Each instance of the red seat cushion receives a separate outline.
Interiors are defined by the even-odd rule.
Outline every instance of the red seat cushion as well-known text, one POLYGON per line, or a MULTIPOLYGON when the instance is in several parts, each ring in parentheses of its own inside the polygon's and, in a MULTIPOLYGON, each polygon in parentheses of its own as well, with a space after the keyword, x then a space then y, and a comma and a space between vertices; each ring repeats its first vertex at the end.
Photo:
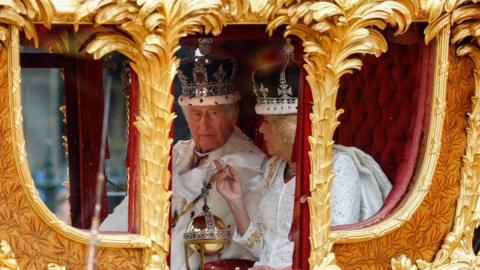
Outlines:
POLYGON ((433 65, 432 48, 419 43, 410 45, 390 44, 388 52, 380 58, 369 56, 362 57, 363 66, 361 71, 343 77, 337 99, 337 108, 343 108, 345 112, 340 117, 341 124, 335 135, 335 140, 338 144, 357 147, 369 154, 378 162, 394 186, 388 197, 381 211, 365 221, 351 225, 338 226, 335 228, 358 228, 377 222, 383 218, 398 204, 404 195, 412 178, 419 153, 419 147, 424 126, 424 122, 431 75, 430 69, 433 65))
POLYGON ((223 260, 212 261, 205 264, 204 265, 204 270, 246 270, 254 265, 254 261, 247 260, 243 259, 221 259, 223 260))

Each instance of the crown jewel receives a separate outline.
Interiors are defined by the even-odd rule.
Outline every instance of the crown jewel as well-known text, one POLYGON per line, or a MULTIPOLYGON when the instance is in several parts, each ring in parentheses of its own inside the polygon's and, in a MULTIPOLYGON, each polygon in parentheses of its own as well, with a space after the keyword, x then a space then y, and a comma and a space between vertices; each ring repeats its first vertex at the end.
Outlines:
POLYGON ((239 98, 239 94, 235 90, 233 84, 233 79, 235 74, 237 63, 235 59, 229 58, 222 58, 212 53, 212 38, 200 38, 198 48, 195 52, 195 57, 190 58, 182 61, 178 70, 177 76, 181 83, 182 94, 179 98, 180 105, 201 106, 235 103, 239 98))
POLYGON ((291 43, 290 39, 287 39, 287 43, 284 47, 284 58, 281 62, 271 65, 262 66, 256 69, 252 75, 253 90, 257 98, 257 104, 254 108, 258 114, 283 114, 296 113, 298 101, 297 100, 299 83, 300 69, 294 58, 294 47, 291 43))

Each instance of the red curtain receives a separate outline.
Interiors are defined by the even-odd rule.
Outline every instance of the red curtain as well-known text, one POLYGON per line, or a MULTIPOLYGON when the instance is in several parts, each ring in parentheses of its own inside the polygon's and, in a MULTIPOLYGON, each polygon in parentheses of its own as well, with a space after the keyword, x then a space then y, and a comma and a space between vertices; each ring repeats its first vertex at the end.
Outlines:
POLYGON ((308 83, 305 78, 306 72, 302 70, 303 75, 300 81, 298 102, 297 125, 294 152, 294 157, 296 160, 296 184, 294 206, 293 222, 290 236, 295 243, 293 258, 293 269, 309 269, 308 259, 310 254, 310 244, 309 237, 310 233, 309 229, 310 219, 308 204, 305 199, 310 196, 309 177, 311 170, 308 153, 310 149, 308 138, 311 134, 311 122, 309 116, 312 111, 312 94, 308 83))
MULTIPOLYGON (((94 209, 94 202, 100 154, 101 134, 103 119, 104 98, 103 91, 103 70, 102 61, 96 61, 89 55, 80 51, 79 44, 83 44, 85 40, 93 32, 93 28, 81 28, 70 43, 71 51, 78 52, 71 54, 35 53, 22 54, 22 67, 51 68, 63 68, 65 80, 65 98, 67 126, 68 156, 71 213, 72 225, 77 228, 90 229, 94 209)), ((36 29, 41 35, 39 42, 40 47, 49 47, 51 42, 56 42, 59 33, 63 34, 65 30, 63 27, 48 29, 41 25, 37 25, 36 29)), ((100 217, 102 221, 108 215, 108 208, 105 183, 101 202, 102 208, 100 217)), ((22 40, 22 44, 33 47, 32 41, 22 40)), ((107 142, 105 157, 107 160, 109 156, 107 142)))
MULTIPOLYGON (((94 202, 100 154, 101 134, 103 122, 104 95, 103 94, 103 74, 102 63, 99 61, 95 61, 90 57, 86 55, 82 57, 69 58, 66 62, 65 73, 65 94, 67 110, 67 131, 69 166, 70 192, 72 225, 78 228, 89 229, 94 210, 94 202)), ((106 186, 105 184, 101 204, 102 204, 101 221, 107 216, 108 212, 106 192, 106 186)), ((108 157, 108 151, 106 151, 106 160, 108 157)))
POLYGON ((126 162, 126 166, 128 170, 128 194, 129 198, 128 221, 128 228, 129 232, 139 232, 139 219, 140 215, 139 208, 139 169, 139 134, 137 129, 134 125, 139 112, 139 93, 138 76, 132 70, 129 95, 129 107, 128 114, 129 112, 128 131, 128 144, 126 162))
MULTIPOLYGON (((100 152, 101 134, 103 119, 104 98, 103 93, 102 63, 84 55, 80 57, 73 57, 65 55, 40 53, 27 53, 21 55, 21 66, 33 68, 62 68, 65 79, 65 98, 67 126, 68 156, 71 213, 72 225, 78 228, 86 229, 90 228, 94 207, 94 202, 100 152)), ((105 218, 108 213, 105 185, 102 200, 101 221, 105 218)), ((105 156, 108 160, 108 143, 105 156)), ((43 43, 49 40, 43 37, 43 43)))

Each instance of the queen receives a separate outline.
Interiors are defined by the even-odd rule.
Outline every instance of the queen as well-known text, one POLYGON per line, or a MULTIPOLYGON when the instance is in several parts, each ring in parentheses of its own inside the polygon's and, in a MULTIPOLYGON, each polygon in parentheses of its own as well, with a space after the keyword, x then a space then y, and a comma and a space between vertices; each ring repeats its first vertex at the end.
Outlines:
MULTIPOLYGON (((217 191, 221 194, 233 215, 237 228, 232 240, 257 255, 258 259, 253 269, 288 269, 292 267, 292 258, 294 243, 289 238, 292 223, 295 188, 296 174, 296 164, 292 159, 295 139, 297 118, 297 101, 300 70, 293 57, 293 46, 288 43, 285 49, 285 58, 281 63, 257 68, 252 77, 257 102, 255 109, 257 114, 263 115, 263 121, 258 131, 263 135, 268 153, 271 157, 263 168, 263 187, 258 208, 254 213, 248 211, 241 183, 245 181, 234 168, 225 169, 219 161, 215 162, 218 172, 215 181, 217 191)), ((331 225, 352 224, 368 218, 380 209, 391 188, 391 184, 376 162, 368 155, 356 148, 334 145, 333 170, 335 176, 332 186, 331 225)))

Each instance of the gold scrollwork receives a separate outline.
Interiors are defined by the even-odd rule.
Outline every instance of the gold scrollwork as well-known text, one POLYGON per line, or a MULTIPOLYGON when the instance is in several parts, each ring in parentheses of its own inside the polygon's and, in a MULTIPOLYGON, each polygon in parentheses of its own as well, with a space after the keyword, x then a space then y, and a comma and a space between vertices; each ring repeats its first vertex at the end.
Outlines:
POLYGON ((417 270, 417 268, 414 263, 410 262, 412 261, 404 255, 402 254, 396 258, 392 258, 391 262, 392 270, 417 270))
POLYGON ((4 45, 9 41, 8 38, 10 35, 10 26, 14 26, 24 31, 27 38, 33 40, 38 47, 38 38, 33 21, 41 21, 45 26, 50 27, 56 9, 50 0, 28 0, 24 1, 16 0, 11 1, 2 1, 2 10, 0 13, 0 40, 4 45))
POLYGON ((75 23, 87 16, 93 16, 96 24, 115 24, 122 33, 100 33, 87 47, 87 52, 92 53, 96 59, 112 51, 117 51, 132 59, 131 66, 140 78, 140 113, 135 124, 140 133, 141 182, 140 186, 141 200, 141 234, 148 236, 153 241, 153 247, 148 253, 150 268, 167 268, 166 260, 169 248, 169 235, 168 235, 170 199, 171 192, 169 191, 170 173, 168 169, 170 145, 172 141, 169 137, 171 124, 175 116, 171 111, 173 99, 170 89, 179 61, 175 56, 180 39, 188 34, 203 33, 211 33, 218 35, 226 22, 221 1, 138 1, 130 0, 119 2, 100 0, 86 1, 75 14, 75 23))
POLYGON ((451 24, 451 12, 463 2, 463 0, 448 0, 444 1, 426 0, 420 0, 421 4, 423 8, 422 10, 425 15, 428 25, 425 30, 425 40, 427 43, 439 36, 440 31, 451 24))
POLYGON ((472 100, 472 112, 468 115, 467 140, 466 150, 462 160, 460 190, 455 217, 455 224, 452 230, 445 238, 442 247, 438 252, 433 262, 429 263, 420 260, 417 263, 421 269, 438 269, 447 267, 451 269, 459 263, 473 267, 478 267, 480 264, 480 258, 474 254, 472 245, 473 233, 480 220, 480 214, 477 210, 477 203, 480 198, 480 182, 477 180, 480 175, 480 146, 478 142, 480 139, 480 106, 479 102, 480 94, 480 33, 475 30, 480 28, 480 5, 473 3, 477 1, 458 1, 456 5, 463 4, 451 12, 451 20, 454 25, 452 39, 452 43, 459 44, 457 51, 457 56, 469 56, 474 62, 475 91, 472 100), (472 41, 465 44, 466 39, 472 41))
MULTIPOLYGON (((144 264, 150 269, 165 269, 169 243, 168 228, 170 174, 168 170, 170 141, 169 132, 174 116, 170 109, 174 99, 169 90, 179 61, 175 56, 180 38, 193 33, 210 33, 219 34, 223 26, 230 22, 269 22, 267 29, 271 32, 281 25, 287 25, 285 34, 297 35, 303 40, 308 81, 312 89, 314 103, 312 115, 312 135, 310 139, 312 172, 310 182, 312 195, 309 201, 311 216, 311 267, 317 269, 338 269, 331 248, 335 241, 353 241, 347 232, 330 232, 330 187, 333 176, 331 169, 332 139, 341 111, 334 108, 340 77, 361 67, 361 61, 354 54, 373 54, 377 56, 387 49, 387 44, 381 32, 387 25, 398 26, 398 33, 405 32, 415 14, 426 14, 429 23, 425 37, 428 42, 438 36, 449 36, 447 25, 452 21, 461 22, 454 32, 457 38, 476 28, 475 24, 462 22, 477 9, 473 5, 467 6, 468 1, 403 0, 395 1, 340 0, 332 1, 261 0, 257 1, 228 0, 207 1, 142 1, 128 0, 122 1, 92 0, 84 1, 75 14, 56 14, 49 0, 36 0, 18 1, 14 0, 0 16, 0 40, 9 45, 10 25, 23 29, 28 37, 37 41, 36 33, 32 22, 42 20, 48 27, 53 18, 60 18, 68 23, 94 22, 98 24, 114 24, 120 31, 113 33, 101 33, 86 47, 97 59, 112 51, 117 51, 132 59, 131 66, 140 77, 140 115, 135 123, 141 134, 141 233, 152 239, 153 245, 146 255, 148 261, 144 264), (453 10, 453 17, 445 14, 453 10)), ((454 230, 447 238, 443 249, 450 258, 461 258, 462 254, 471 256, 467 249, 457 247, 468 247, 471 232, 479 218, 469 211, 478 198, 474 184, 468 182, 459 201, 457 220, 454 230)), ((385 230, 372 230, 366 234, 357 234, 357 241, 365 240, 365 235, 377 237, 396 228, 411 216, 422 197, 417 195, 417 203, 411 203, 400 217, 387 220, 381 223, 385 230)), ((19 96, 19 69, 14 69, 13 74, 13 106, 15 126, 22 126, 19 96)), ((465 155, 463 173, 468 180, 477 172, 476 163, 477 149, 471 144, 471 156, 465 155)), ((26 167, 22 133, 17 130, 15 136, 17 164, 26 167)), ((469 141, 474 142, 476 134, 477 115, 471 114, 469 141)), ((446 105, 440 98, 435 100, 440 122, 446 105)), ((408 269, 407 258, 399 258, 394 269, 408 269)), ((14 55, 18 54, 18 42, 9 53, 12 60, 18 62, 14 55)), ((36 194, 31 182, 23 182, 29 193, 36 194)), ((43 220, 55 219, 43 209, 40 214, 43 220)), ((438 62, 439 73, 446 72, 447 64, 438 62)), ((75 239, 85 239, 85 233, 74 231, 75 239)), ((28 170, 22 168, 21 179, 29 179, 28 170)), ((465 47, 460 53, 473 55, 473 49, 465 47)), ((439 149, 439 143, 431 140, 431 150, 439 149)), ((117 238, 118 246, 125 246, 125 238, 117 238)), ((66 225, 54 223, 66 234, 66 225)), ((143 245, 135 247, 148 247, 150 243, 139 238, 143 245)), ((478 102, 475 98, 473 112, 477 113, 478 102)), ((434 163, 430 162, 428 172, 433 171, 434 163)), ((428 188, 428 184, 423 183, 423 193, 428 188)), ((18 33, 14 31, 13 37, 18 40, 18 33)))
POLYGON ((164 260, 162 256, 155 252, 152 252, 152 253, 149 258, 149 262, 148 260, 147 265, 145 268, 145 270, 159 270, 164 269, 165 263, 163 260, 164 260))
POLYGON ((64 266, 53 263, 49 263, 47 267, 48 270, 66 270, 66 267, 64 266))
POLYGON ((339 124, 338 117, 343 111, 336 109, 335 104, 340 78, 356 69, 360 69, 362 64, 360 59, 354 57, 355 54, 373 54, 378 56, 387 50, 387 43, 380 30, 384 29, 387 25, 398 26, 397 34, 401 34, 407 30, 412 20, 412 16, 416 7, 412 2, 400 1, 363 1, 311 1, 297 3, 292 1, 277 1, 277 7, 288 2, 283 8, 278 10, 266 28, 271 32, 280 25, 287 24, 285 35, 296 35, 303 40, 304 50, 305 68, 308 74, 307 79, 311 87, 314 104, 312 113, 310 117, 312 121, 312 134, 309 140, 311 148, 310 159, 312 170, 310 180, 311 196, 308 201, 312 218, 310 219, 311 243, 310 265, 325 269, 335 266, 335 255, 330 251, 335 240, 330 231, 330 203, 331 199, 329 191, 334 176, 331 169, 332 148, 334 131, 339 124))
POLYGON ((240 23, 244 24, 253 23, 266 23, 264 16, 261 14, 257 14, 260 8, 265 6, 268 2, 264 0, 254 1, 230 0, 222 0, 224 8, 223 10, 228 23, 240 23))
POLYGON ((0 268, 3 269, 18 270, 20 269, 16 261, 15 257, 11 248, 9 244, 4 240, 3 239, 0 243, 0 268))
MULTIPOLYGON (((451 23, 453 27, 451 42, 458 45, 457 56, 468 56, 473 60, 474 66, 475 89, 472 101, 472 111, 468 114, 467 141, 466 149, 462 161, 460 188, 453 229, 444 239, 444 243, 432 262, 417 260, 418 269, 477 269, 480 265, 480 258, 474 254, 472 244, 473 234, 480 221, 480 214, 477 209, 477 204, 480 197, 480 183, 478 179, 480 172, 480 146, 478 142, 480 138, 480 106, 479 102, 480 94, 480 34, 477 29, 480 29, 480 5, 475 1, 445 1, 445 6, 437 5, 437 10, 431 13, 431 22, 426 31, 426 40, 433 38, 440 29, 448 28, 451 23)), ((391 260, 393 270, 395 261, 391 260)), ((413 265, 411 269, 417 269, 413 265)))

